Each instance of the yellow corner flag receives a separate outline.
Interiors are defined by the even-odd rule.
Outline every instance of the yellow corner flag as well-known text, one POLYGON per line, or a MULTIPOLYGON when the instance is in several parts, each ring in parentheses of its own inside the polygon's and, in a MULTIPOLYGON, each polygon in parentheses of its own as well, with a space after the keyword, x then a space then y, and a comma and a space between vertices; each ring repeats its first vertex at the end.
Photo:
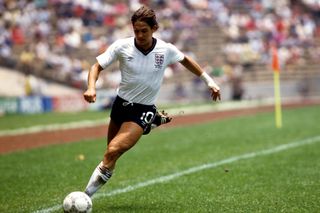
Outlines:
POLYGON ((282 126, 282 115, 281 104, 280 85, 280 71, 278 55, 276 46, 275 48, 274 46, 272 49, 272 65, 274 76, 274 89, 275 107, 275 123, 277 128, 281 128, 282 126))

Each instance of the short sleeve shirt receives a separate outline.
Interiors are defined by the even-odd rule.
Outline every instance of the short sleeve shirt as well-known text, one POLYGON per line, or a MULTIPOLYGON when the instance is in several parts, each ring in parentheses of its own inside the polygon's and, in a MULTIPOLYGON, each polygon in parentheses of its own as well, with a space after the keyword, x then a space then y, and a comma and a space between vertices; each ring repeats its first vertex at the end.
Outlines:
POLYGON ((118 40, 109 46, 107 50, 96 58, 102 68, 106 68, 115 61, 119 61, 119 66, 121 73, 121 81, 118 90, 118 95, 125 100, 137 103, 148 105, 154 104, 158 95, 166 67, 172 64, 183 60, 185 55, 173 45, 165 42, 159 39, 156 39, 156 44, 152 50, 146 54, 142 52, 135 46, 134 37, 118 40))

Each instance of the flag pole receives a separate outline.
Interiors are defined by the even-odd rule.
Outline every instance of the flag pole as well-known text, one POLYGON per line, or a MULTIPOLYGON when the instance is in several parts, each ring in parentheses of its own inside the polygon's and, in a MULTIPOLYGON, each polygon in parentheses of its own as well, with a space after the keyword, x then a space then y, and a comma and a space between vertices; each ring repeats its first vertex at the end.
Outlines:
POLYGON ((275 108, 275 123, 277 128, 281 128, 282 126, 282 114, 281 103, 280 84, 280 70, 278 54, 277 49, 274 45, 272 48, 272 65, 274 76, 274 90, 275 108))

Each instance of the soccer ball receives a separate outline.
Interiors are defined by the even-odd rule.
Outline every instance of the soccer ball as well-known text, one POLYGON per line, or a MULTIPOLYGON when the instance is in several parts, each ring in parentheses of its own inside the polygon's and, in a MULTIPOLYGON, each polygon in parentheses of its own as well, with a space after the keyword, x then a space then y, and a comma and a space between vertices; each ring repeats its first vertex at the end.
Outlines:
POLYGON ((84 192, 76 191, 77 192, 72 192, 66 196, 63 202, 63 208, 65 213, 90 213, 92 210, 92 202, 90 197, 86 194, 84 192))

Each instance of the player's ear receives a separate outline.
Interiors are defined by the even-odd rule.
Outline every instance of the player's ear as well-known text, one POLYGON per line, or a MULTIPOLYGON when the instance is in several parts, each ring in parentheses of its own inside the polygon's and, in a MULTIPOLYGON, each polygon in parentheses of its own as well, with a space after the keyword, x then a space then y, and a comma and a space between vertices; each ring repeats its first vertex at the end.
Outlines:
POLYGON ((152 28, 153 33, 157 31, 159 27, 157 23, 156 26, 155 24, 152 28))

